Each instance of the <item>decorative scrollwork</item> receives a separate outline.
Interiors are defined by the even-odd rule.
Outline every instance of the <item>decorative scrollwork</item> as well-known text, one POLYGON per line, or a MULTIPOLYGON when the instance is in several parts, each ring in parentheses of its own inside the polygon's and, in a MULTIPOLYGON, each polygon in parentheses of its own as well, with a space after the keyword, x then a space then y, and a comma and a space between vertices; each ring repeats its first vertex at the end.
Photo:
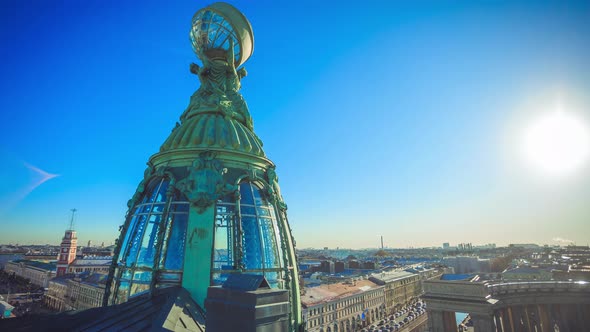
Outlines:
POLYGON ((244 68, 237 69, 233 60, 234 56, 232 43, 226 55, 225 59, 221 58, 210 59, 207 55, 202 52, 198 54, 199 58, 204 62, 202 67, 194 63, 190 64, 190 72, 198 76, 201 83, 200 87, 191 97, 189 105, 181 117, 181 122, 197 114, 204 113, 219 113, 226 117, 235 119, 245 125, 248 129, 253 130, 253 122, 246 103, 243 97, 239 92, 241 85, 241 79, 246 76, 247 72, 244 68))
POLYGON ((280 189, 278 182, 278 177, 275 170, 275 166, 272 166, 267 169, 266 174, 267 180, 269 185, 267 188, 267 193, 271 201, 276 204, 277 207, 281 210, 287 210, 287 205, 285 204, 281 194, 280 189))
POLYGON ((226 183, 223 176, 227 171, 219 160, 215 159, 215 153, 211 151, 207 151, 200 154, 199 159, 195 160, 192 167, 189 167, 189 173, 186 178, 178 182, 176 186, 180 191, 184 193, 193 206, 197 207, 198 212, 201 213, 223 196, 227 194, 232 193, 236 190, 235 186, 226 183))

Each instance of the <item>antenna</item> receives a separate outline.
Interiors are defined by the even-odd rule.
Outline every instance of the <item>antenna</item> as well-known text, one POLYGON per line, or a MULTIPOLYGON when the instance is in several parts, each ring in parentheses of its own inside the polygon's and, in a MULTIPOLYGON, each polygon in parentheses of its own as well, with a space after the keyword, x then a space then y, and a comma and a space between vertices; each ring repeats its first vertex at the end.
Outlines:
POLYGON ((72 230, 74 229, 74 218, 75 212, 78 210, 74 208, 70 210, 72 213, 71 219, 70 222, 69 229, 72 230))

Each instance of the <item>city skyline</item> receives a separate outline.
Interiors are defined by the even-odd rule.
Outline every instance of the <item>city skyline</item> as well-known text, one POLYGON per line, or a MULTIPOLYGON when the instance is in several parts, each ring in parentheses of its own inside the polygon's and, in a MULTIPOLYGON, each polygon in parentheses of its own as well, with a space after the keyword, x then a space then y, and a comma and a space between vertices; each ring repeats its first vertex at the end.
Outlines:
MULTIPOLYGON (((589 70, 590 42, 583 33, 590 30, 589 4, 579 3, 433 4, 426 10, 415 4, 371 2, 362 8, 316 4, 235 3, 256 26, 256 50, 247 64, 242 90, 267 154, 276 163, 297 247, 377 248, 382 234, 388 247, 440 246, 444 242, 498 243, 588 244, 590 169, 587 162, 570 174, 551 176, 529 167, 519 147, 526 128, 538 118, 559 108, 579 119, 586 128, 590 123, 590 74, 589 70)), ((200 83, 187 67, 196 60, 188 43, 189 14, 204 4, 184 2, 165 6, 106 3, 102 4, 38 4, 32 9, 18 2, 3 12, 0 33, 8 43, 0 103, 2 114, 1 170, 5 180, 0 188, 0 243, 58 243, 70 220, 70 208, 77 208, 76 227, 80 241, 111 244, 118 235, 129 201, 141 178, 147 158, 157 152, 200 83)))

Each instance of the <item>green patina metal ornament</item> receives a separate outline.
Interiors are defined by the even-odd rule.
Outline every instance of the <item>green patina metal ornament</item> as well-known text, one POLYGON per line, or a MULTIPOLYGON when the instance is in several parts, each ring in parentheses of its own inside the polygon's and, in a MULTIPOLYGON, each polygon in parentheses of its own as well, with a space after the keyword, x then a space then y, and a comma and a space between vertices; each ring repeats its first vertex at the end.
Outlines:
POLYGON ((181 190, 192 204, 197 207, 199 212, 202 212, 223 196, 236 191, 238 187, 225 183, 223 175, 228 170, 223 168, 221 162, 214 158, 215 154, 209 150, 200 154, 200 158, 194 161, 192 166, 189 171, 189 175, 177 184, 178 189, 181 190))
POLYGON ((281 195, 275 165, 264 154, 262 142, 253 131, 253 121, 245 101, 239 91, 246 72, 242 66, 252 54, 254 41, 251 25, 237 9, 226 3, 216 3, 198 11, 193 17, 190 38, 196 55, 202 64, 191 64, 190 71, 198 76, 201 85, 191 97, 188 106, 158 152, 151 157, 143 178, 128 205, 129 209, 118 240, 106 290, 105 305, 123 302, 138 295, 163 287, 182 285, 203 310, 208 286, 221 284, 231 275, 244 273, 262 275, 268 280, 271 287, 288 290, 290 301, 290 330, 297 331, 302 321, 299 294, 298 271, 293 239, 286 212, 287 207, 281 195))

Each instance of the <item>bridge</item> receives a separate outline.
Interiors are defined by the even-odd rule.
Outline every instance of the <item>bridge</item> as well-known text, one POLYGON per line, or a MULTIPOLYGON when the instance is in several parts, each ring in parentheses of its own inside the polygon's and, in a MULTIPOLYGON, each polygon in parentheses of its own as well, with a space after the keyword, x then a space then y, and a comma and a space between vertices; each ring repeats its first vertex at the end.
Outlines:
POLYGON ((429 280, 424 282, 424 289, 425 293, 422 297, 427 305, 430 332, 453 332, 457 331, 455 312, 469 313, 472 319, 475 332, 572 332, 588 330, 590 326, 590 283, 583 281, 572 282, 560 281, 512 282, 489 281, 485 282, 429 280))

